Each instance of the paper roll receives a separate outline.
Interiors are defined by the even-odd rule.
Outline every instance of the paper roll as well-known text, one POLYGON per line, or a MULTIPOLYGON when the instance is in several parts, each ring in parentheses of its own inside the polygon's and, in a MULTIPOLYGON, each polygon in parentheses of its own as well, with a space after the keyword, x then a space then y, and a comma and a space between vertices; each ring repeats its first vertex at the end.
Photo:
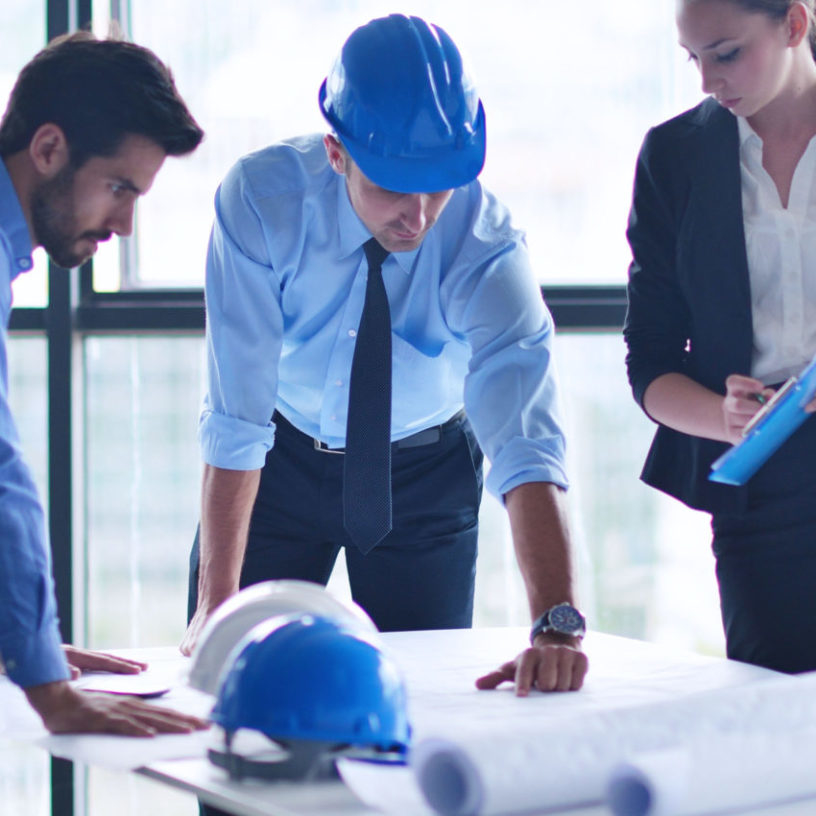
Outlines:
POLYGON ((418 784, 430 806, 441 816, 479 816, 593 804, 614 798, 619 816, 658 816, 669 813, 692 814, 759 802, 768 802, 816 792, 816 772, 810 759, 816 746, 816 673, 794 677, 783 677, 748 686, 699 693, 675 700, 582 715, 565 722, 532 717, 523 724, 501 734, 480 732, 476 720, 455 738, 431 738, 420 741, 410 759, 418 784))
POLYGON ((642 755, 628 762, 622 763, 613 770, 607 788, 607 802, 614 816, 667 816, 673 813, 679 813, 687 800, 691 787, 690 759, 688 749, 670 749, 642 755))
POLYGON ((696 740, 682 749, 646 753, 619 765, 612 773, 607 789, 607 802, 615 816, 690 816, 751 808, 816 795, 816 723, 802 723, 800 729, 789 733, 779 732, 766 733, 754 732, 716 737, 704 741, 696 740))
POLYGON ((440 739, 429 739, 419 744, 412 757, 412 763, 418 784, 428 803, 436 812, 445 816, 470 816, 482 811, 485 797, 481 773, 462 748, 449 741, 440 739))

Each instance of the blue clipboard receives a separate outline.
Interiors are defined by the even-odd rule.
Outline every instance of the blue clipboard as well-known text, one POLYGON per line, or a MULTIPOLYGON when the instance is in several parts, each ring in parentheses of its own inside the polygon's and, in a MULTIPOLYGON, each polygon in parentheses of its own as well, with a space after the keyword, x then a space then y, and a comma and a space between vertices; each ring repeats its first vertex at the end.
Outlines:
POLYGON ((811 415, 803 409, 816 394, 816 356, 805 369, 797 376, 791 377, 757 413, 743 431, 743 439, 727 451, 714 462, 709 477, 711 481, 732 485, 744 485, 782 444, 811 415))

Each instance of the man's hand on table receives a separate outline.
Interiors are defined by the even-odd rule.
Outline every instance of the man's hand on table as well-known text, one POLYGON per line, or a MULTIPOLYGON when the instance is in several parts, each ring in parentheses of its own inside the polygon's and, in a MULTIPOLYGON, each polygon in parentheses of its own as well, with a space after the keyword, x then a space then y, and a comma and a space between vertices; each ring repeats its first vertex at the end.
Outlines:
POLYGON ((189 657, 194 650, 205 626, 207 623, 212 613, 217 607, 219 603, 209 604, 205 604, 200 602, 192 618, 189 623, 179 647, 180 652, 184 655, 189 657))
POLYGON ((52 733, 103 733, 142 737, 151 737, 161 733, 189 733, 207 728, 208 723, 196 717, 145 703, 138 699, 124 696, 86 693, 73 689, 66 680, 29 687, 24 690, 30 704, 40 715, 47 729, 52 733))
POLYGON ((105 653, 81 649, 70 645, 62 645, 71 673, 71 679, 77 679, 83 671, 101 671, 122 674, 137 674, 143 671, 149 666, 145 663, 124 658, 105 653))
POLYGON ((588 669, 588 659, 581 649, 580 639, 566 637, 542 632, 536 638, 534 645, 520 653, 517 657, 477 680, 475 685, 480 689, 494 689, 503 682, 514 682, 516 696, 527 696, 532 688, 547 692, 554 691, 574 691, 580 689, 588 669))

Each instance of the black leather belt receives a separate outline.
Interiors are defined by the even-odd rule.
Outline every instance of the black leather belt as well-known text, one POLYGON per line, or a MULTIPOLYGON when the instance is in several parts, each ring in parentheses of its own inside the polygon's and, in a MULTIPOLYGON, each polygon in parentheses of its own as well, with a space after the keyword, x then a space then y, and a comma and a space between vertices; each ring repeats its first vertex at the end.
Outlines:
MULTIPOLYGON (((392 449, 401 450, 421 447, 439 442, 443 432, 446 428, 459 422, 465 414, 464 409, 460 410, 444 423, 439 425, 428 428, 392 443, 392 449)), ((331 454, 345 454, 345 448, 330 448, 323 442, 316 438, 312 438, 315 451, 331 454)))

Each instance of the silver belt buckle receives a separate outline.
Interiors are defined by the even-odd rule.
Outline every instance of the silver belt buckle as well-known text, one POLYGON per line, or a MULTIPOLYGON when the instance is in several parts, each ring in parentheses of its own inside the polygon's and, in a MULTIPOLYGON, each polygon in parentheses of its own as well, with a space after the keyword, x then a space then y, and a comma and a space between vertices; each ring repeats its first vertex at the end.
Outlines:
POLYGON ((345 449, 331 449, 324 443, 317 438, 313 438, 314 448, 317 451, 324 453, 333 454, 337 454, 341 455, 345 454, 345 449))

